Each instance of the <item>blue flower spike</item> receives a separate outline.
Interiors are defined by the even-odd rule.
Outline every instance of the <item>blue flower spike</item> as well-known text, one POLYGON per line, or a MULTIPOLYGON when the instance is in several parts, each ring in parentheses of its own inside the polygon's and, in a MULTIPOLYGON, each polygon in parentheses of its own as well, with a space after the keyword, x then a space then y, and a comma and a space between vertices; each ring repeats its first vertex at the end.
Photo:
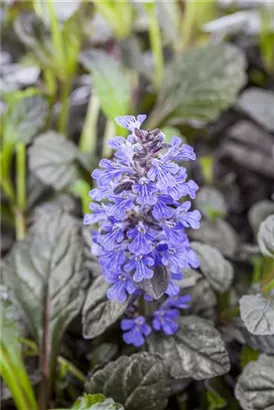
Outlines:
POLYGON ((110 285, 106 297, 117 302, 129 304, 128 314, 129 318, 122 320, 123 340, 127 343, 138 347, 144 344, 146 338, 152 330, 161 331, 168 335, 174 334, 179 328, 177 321, 179 310, 188 308, 190 295, 181 295, 180 281, 183 269, 199 267, 198 257, 191 248, 186 229, 199 229, 201 216, 199 210, 191 210, 191 199, 195 198, 199 186, 192 180, 188 180, 187 170, 180 162, 196 160, 196 156, 192 147, 183 143, 179 137, 174 136, 169 144, 165 142, 165 136, 159 129, 151 130, 141 129, 147 115, 116 117, 117 124, 130 132, 127 138, 117 137, 109 142, 110 147, 115 151, 113 159, 102 159, 99 164, 100 168, 93 171, 92 176, 97 182, 97 188, 91 190, 89 194, 92 199, 90 206, 91 214, 84 215, 84 225, 97 225, 93 235, 92 251, 98 256, 104 278, 110 285), (151 282, 161 269, 169 272, 170 279, 163 296, 163 302, 150 317, 146 318, 140 314, 138 302, 143 297, 147 303, 153 303, 153 298, 144 291, 144 284, 151 282), (147 324, 146 320, 150 321, 152 328, 147 324))

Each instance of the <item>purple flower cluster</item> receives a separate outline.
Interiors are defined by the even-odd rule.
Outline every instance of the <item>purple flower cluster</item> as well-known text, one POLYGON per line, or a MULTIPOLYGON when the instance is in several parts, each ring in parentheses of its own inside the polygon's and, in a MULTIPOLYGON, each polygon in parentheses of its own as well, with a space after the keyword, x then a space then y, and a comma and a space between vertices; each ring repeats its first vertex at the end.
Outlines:
MULTIPOLYGON (((84 215, 84 224, 98 224, 99 228, 93 235, 93 252, 98 256, 105 279, 110 285, 107 295, 109 299, 124 303, 130 295, 144 295, 146 299, 152 300, 150 296, 144 294, 142 282, 152 280, 157 273, 157 268, 160 264, 171 275, 164 292, 168 297, 161 307, 153 315, 152 328, 157 331, 162 330, 167 334, 172 334, 177 330, 178 326, 175 320, 179 313, 178 308, 185 308, 189 298, 179 296, 180 289, 178 282, 182 277, 182 269, 199 266, 199 262, 195 253, 191 248, 185 229, 190 227, 194 229, 199 228, 201 215, 198 210, 190 211, 191 201, 180 202, 183 197, 195 198, 198 185, 192 180, 187 180, 187 170, 176 162, 194 160, 196 156, 191 146, 183 144, 179 137, 174 136, 169 144, 165 143, 163 133, 158 129, 152 130, 141 130, 141 125, 145 119, 146 115, 138 115, 136 119, 132 116, 116 117, 116 123, 130 131, 128 138, 116 137, 108 144, 116 151, 113 160, 102 159, 99 164, 100 168, 93 171, 92 176, 97 182, 97 187, 89 192, 93 201, 90 205, 91 214, 84 215)), ((151 330, 141 315, 134 318, 122 320, 125 342, 140 346, 151 330)))

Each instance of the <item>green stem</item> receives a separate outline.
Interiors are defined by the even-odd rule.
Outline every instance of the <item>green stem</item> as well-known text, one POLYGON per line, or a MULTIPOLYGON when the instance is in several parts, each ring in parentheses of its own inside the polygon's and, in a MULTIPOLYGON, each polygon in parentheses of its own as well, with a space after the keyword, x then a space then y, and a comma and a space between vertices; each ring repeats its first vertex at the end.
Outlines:
POLYGON ((197 43, 199 33, 201 32, 201 28, 206 22, 216 18, 216 0, 210 0, 204 1, 196 0, 186 1, 185 9, 182 21, 181 28, 181 38, 178 42, 178 51, 181 52, 196 42, 197 43))
POLYGON ((125 38, 130 35, 132 28, 132 23, 133 11, 132 4, 127 0, 126 0, 121 1, 123 2, 119 1, 114 2, 115 16, 115 28, 117 37, 122 39, 125 38), (121 24, 121 21, 123 21, 123 24, 121 24))
POLYGON ((49 353, 50 345, 50 334, 49 315, 50 303, 48 295, 48 289, 46 289, 45 292, 47 295, 45 306, 43 313, 42 326, 43 331, 42 334, 40 347, 39 351, 40 355, 40 371, 41 377, 39 389, 39 410, 47 410, 51 392, 51 388, 50 361, 50 351, 49 353))
POLYGON ((23 355, 26 356, 37 356, 39 355, 39 351, 36 343, 32 340, 22 337, 21 336, 20 341, 23 346, 23 355))
POLYGON ((44 78, 46 83, 47 91, 50 96, 54 96, 56 92, 56 79, 54 73, 51 69, 45 69, 44 72, 44 78))
POLYGON ((253 269, 252 284, 260 283, 262 270, 262 260, 260 256, 259 257, 254 256, 252 261, 253 263, 253 269))
POLYGON ((34 0, 33 3, 34 10, 36 15, 43 19, 43 14, 44 16, 42 4, 41 0, 34 0))
POLYGON ((90 190, 90 185, 85 180, 81 179, 76 179, 70 188, 70 192, 71 192, 77 195, 81 200, 82 206, 82 210, 83 214, 89 213, 89 204, 91 200, 88 194, 90 190))
POLYGON ((15 195, 12 181, 10 176, 11 172, 11 168, 14 149, 14 144, 12 143, 5 143, 2 148, 1 151, 0 157, 1 161, 1 176, 0 180, 1 186, 5 194, 11 203, 15 203, 15 195))
POLYGON ((48 9, 50 20, 51 31, 52 39, 52 45, 56 55, 59 65, 64 66, 65 62, 64 48, 61 29, 60 25, 57 18, 52 0, 46 0, 47 2, 48 9))
POLYGON ((79 380, 82 384, 83 383, 86 381, 86 377, 84 373, 83 373, 76 367, 70 362, 61 356, 59 356, 58 359, 58 363, 61 365, 66 366, 67 369, 69 373, 79 380))
POLYGON ((225 321, 238 315, 240 311, 238 306, 235 307, 226 309, 222 312, 220 314, 219 319, 223 321, 225 321))
POLYGON ((203 176, 206 183, 206 184, 210 185, 213 184, 213 166, 214 166, 213 162, 213 158, 209 156, 203 156, 205 157, 200 157, 199 161, 203 176))
MULTIPOLYGON (((80 382, 84 383, 86 379, 86 375, 82 372, 68 360, 61 356, 58 356, 57 360, 59 364, 66 367, 69 373, 77 378, 80 382)), ((31 357, 32 356, 38 356, 39 352, 37 344, 32 340, 24 338, 21 338, 20 340, 22 344, 29 348, 31 357)))
POLYGON ((24 143, 20 142, 18 142, 16 146, 16 189, 17 205, 20 209, 24 210, 26 206, 26 147, 24 143))
POLYGON ((271 29, 271 25, 273 14, 274 9, 272 9, 272 13, 269 13, 266 6, 263 5, 260 9, 260 16, 261 28, 259 36, 259 42, 261 54, 264 61, 266 67, 270 72, 274 70, 274 60, 273 39, 274 37, 271 29))
POLYGON ((120 39, 124 38, 128 36, 131 30, 132 25, 131 24, 132 19, 131 8, 132 6, 128 4, 128 1, 121 1, 123 2, 116 1, 114 2, 105 0, 103 1, 98 1, 94 2, 96 7, 98 11, 109 23, 112 28, 114 33, 116 37, 120 39), (123 24, 120 24, 122 20, 123 24))
POLYGON ((262 292, 265 294, 267 294, 272 290, 274 289, 274 279, 273 279, 262 288, 262 292))
POLYGON ((199 2, 196 0, 192 0, 191 2, 187 2, 185 5, 185 9, 184 14, 182 21, 181 36, 181 43, 179 40, 179 51, 183 51, 186 48, 191 44, 192 37, 194 33, 197 20, 197 15, 199 12, 197 8, 198 6, 199 8, 199 2))
POLYGON ((108 144, 109 140, 113 138, 115 136, 115 132, 116 128, 115 125, 112 120, 107 120, 104 136, 103 151, 103 157, 106 158, 110 157, 112 152, 112 150, 109 146, 108 144))
POLYGON ((24 213, 26 206, 26 147, 24 143, 18 142, 16 146, 16 205, 15 211, 16 231, 16 239, 20 240, 24 239, 26 230, 25 226, 24 213))
POLYGON ((14 212, 15 216, 15 223, 16 239, 18 240, 22 240, 25 238, 26 230, 25 221, 23 213, 23 211, 18 209, 19 208, 15 208, 14 212))
POLYGON ((13 364, 3 346, 0 350, 0 354, 1 358, 0 363, 0 372, 11 393, 16 405, 18 410, 31 410, 29 409, 37 410, 37 404, 35 400, 32 387, 26 374, 24 376, 24 387, 22 384, 22 379, 19 377, 23 374, 17 375, 17 369, 13 364))
POLYGON ((72 87, 72 81, 71 79, 67 79, 66 81, 62 83, 61 96, 60 100, 61 102, 61 110, 58 123, 58 131, 61 133, 66 135, 67 131, 70 102, 70 94, 72 87))
POLYGON ((95 155, 96 148, 97 144, 97 123, 100 110, 100 102, 99 98, 95 95, 91 94, 86 115, 85 120, 79 142, 79 147, 80 151, 93 155, 95 155))
POLYGON ((100 14, 106 19, 110 22, 109 23, 113 25, 113 21, 115 20, 115 13, 111 1, 108 1, 106 0, 102 2, 95 2, 95 6, 99 13, 100 14))
POLYGON ((162 83, 164 71, 164 66, 163 49, 161 39, 161 33, 159 24, 158 19, 156 13, 156 4, 155 2, 147 4, 147 8, 149 17, 149 33, 150 43, 154 58, 155 69, 155 73, 154 86, 158 91, 162 83))

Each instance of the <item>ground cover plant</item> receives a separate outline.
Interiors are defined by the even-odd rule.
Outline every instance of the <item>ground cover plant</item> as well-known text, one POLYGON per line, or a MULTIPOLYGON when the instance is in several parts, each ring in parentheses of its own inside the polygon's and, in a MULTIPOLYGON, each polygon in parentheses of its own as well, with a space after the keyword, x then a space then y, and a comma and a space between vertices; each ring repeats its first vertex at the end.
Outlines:
POLYGON ((1 406, 7 410, 218 410, 274 410, 274 91, 273 16, 271 3, 231 1, 69 1, 2 1, 1 4, 1 177, 1 323, 0 350, 1 406))

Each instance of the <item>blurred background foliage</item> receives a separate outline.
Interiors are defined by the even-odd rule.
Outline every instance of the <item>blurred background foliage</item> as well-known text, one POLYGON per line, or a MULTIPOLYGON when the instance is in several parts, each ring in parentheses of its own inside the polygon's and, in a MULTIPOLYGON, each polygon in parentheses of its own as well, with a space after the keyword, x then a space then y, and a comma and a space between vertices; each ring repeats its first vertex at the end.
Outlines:
MULTIPOLYGON (((146 113, 148 117, 145 125, 150 128, 161 127, 169 140, 175 134, 194 145, 200 161, 191 171, 203 185, 196 202, 204 217, 202 228, 193 239, 216 246, 226 256, 233 259, 238 250, 239 242, 250 242, 263 218, 273 213, 272 195, 274 174, 272 152, 274 125, 273 107, 274 103, 274 15, 272 2, 251 0, 163 1, 101 1, 1 0, 1 98, 0 102, 1 124, 1 178, 2 254, 6 255, 14 242, 24 239, 35 218, 35 210, 45 203, 58 203, 79 217, 88 210, 91 171, 97 166, 101 157, 112 157, 107 141, 117 135, 125 136, 124 130, 115 124, 114 117, 120 115, 146 113), (261 206, 253 207, 260 200, 261 206), (247 220, 251 227, 246 230, 247 220)), ((9 400, 11 393, 18 409, 27 410, 38 408, 33 390, 39 381, 34 371, 30 383, 23 364, 22 353, 30 368, 34 368, 40 353, 35 341, 20 336, 3 286, 2 290, 4 327, 11 330, 1 339, 2 375, 10 391, 3 391, 3 398, 9 400)), ((57 403, 67 405, 77 399, 85 378, 84 370, 62 356, 56 347, 51 366, 59 366, 50 388, 50 397, 57 397, 57 403)), ((253 270, 253 282, 258 283, 258 271, 265 271, 265 287, 269 282, 270 270, 266 261, 254 257, 254 248, 242 246, 238 264, 247 253, 253 270)), ((203 398, 206 408, 211 410, 224 408, 226 401, 215 386, 207 384, 203 398)), ((252 348, 243 350, 242 360, 244 364, 257 357, 252 348)), ((90 408, 105 398, 84 398, 90 407, 82 407, 80 402, 72 408, 90 408)), ((177 408, 184 409, 185 398, 180 396, 177 408)), ((229 315, 230 311, 226 304, 223 315, 229 315)), ((39 409, 44 410, 46 405, 42 399, 39 409)), ((109 408, 121 408, 113 402, 109 408)), ((94 261, 86 260, 87 267, 91 265, 94 261)))
MULTIPOLYGON (((246 61, 242 49, 247 41, 251 53, 257 53, 255 67, 250 67, 253 85, 265 87, 274 68, 273 45, 273 21, 268 2, 224 1, 121 1, 36 1, 11 1, 1 2, 2 43, 1 57, 2 61, 1 94, 2 173, 1 184, 4 193, 12 205, 19 237, 24 237, 22 215, 27 210, 26 149, 32 143, 29 162, 30 174, 52 188, 65 189, 82 198, 84 209, 88 181, 86 173, 101 155, 110 156, 110 152, 107 141, 117 133, 123 135, 123 130, 116 127, 113 118, 118 115, 142 112, 149 113, 148 127, 177 127, 173 132, 193 134, 209 121, 215 121, 221 113, 235 102, 237 94, 246 82, 245 73, 246 61), (56 146, 62 144, 62 155, 55 164, 54 149, 45 136, 41 157, 45 156, 43 164, 39 166, 31 158, 40 147, 36 136, 49 129, 55 130, 56 146), (17 180, 15 184, 11 181, 13 155, 16 154, 17 180), (74 162, 74 172, 65 176, 65 163, 74 162), (238 43, 239 34, 241 43, 236 47, 226 45, 226 40, 238 43), (60 172, 61 182, 55 172, 57 166, 60 172)), ((12 220, 9 210, 4 207, 3 214, 11 224, 12 220)))

